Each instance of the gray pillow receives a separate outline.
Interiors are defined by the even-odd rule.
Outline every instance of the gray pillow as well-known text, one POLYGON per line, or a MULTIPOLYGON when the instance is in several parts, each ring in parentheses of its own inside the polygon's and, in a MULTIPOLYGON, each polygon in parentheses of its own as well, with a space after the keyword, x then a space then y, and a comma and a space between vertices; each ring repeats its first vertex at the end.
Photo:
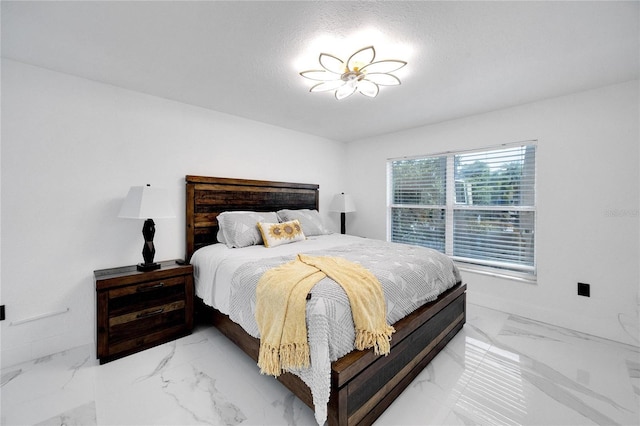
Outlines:
POLYGON ((277 212, 279 219, 284 222, 289 221, 298 220, 300 223, 305 236, 309 236, 330 234, 331 232, 324 227, 322 220, 318 211, 306 209, 292 210, 284 209, 277 212))
POLYGON ((278 222, 278 215, 274 212, 253 212, 236 211, 232 212, 224 212, 218 215, 217 219, 219 224, 218 241, 224 243, 230 248, 238 248, 256 245, 263 244, 263 240, 257 225, 258 222, 278 222))

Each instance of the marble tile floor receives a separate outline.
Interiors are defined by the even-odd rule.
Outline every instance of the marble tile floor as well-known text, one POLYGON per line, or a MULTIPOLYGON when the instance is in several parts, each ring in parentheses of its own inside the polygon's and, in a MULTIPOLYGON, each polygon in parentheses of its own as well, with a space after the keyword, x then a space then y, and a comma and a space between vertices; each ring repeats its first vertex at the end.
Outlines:
MULTIPOLYGON (((637 348, 469 304, 466 326, 414 381, 377 421, 378 425, 640 425, 640 352, 637 348)), ((93 346, 81 347, 2 370, 0 424, 8 425, 315 425, 313 413, 273 378, 259 375, 254 363, 214 328, 202 326, 186 337, 101 366, 96 361, 93 346)))

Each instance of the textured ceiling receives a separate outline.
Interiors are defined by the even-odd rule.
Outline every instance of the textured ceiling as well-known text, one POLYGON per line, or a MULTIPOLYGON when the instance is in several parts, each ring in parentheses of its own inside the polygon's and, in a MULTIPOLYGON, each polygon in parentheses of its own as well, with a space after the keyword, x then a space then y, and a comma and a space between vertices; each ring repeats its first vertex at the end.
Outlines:
POLYGON ((238 1, 160 2, 118 1, 109 2, 1 1, 2 56, 38 66, 339 141, 349 141, 475 114, 638 78, 640 49, 639 30, 640 2, 398 2, 238 1), (318 67, 317 58, 321 50, 347 59, 351 52, 373 43, 380 59, 405 59, 409 65, 395 73, 402 81, 402 86, 383 88, 374 100, 357 94, 339 102, 327 93, 308 93, 313 83, 300 77, 297 72, 318 67))

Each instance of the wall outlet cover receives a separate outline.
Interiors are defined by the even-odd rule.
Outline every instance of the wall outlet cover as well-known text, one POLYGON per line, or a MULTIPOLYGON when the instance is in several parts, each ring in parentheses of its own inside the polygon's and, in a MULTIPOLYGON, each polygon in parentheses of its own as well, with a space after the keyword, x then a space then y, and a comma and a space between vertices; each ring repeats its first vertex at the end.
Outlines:
POLYGON ((590 284, 582 283, 578 283, 577 288, 578 295, 588 297, 590 297, 590 284))

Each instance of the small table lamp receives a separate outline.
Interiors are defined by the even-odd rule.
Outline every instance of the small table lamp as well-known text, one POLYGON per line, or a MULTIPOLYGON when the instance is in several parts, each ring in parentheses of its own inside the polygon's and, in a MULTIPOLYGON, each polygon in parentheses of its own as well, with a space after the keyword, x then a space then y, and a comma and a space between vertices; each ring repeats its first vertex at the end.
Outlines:
POLYGON ((334 196, 330 206, 330 211, 339 212, 341 213, 341 234, 346 234, 346 213, 356 211, 355 204, 352 198, 346 194, 342 193, 334 196))
POLYGON ((155 248, 153 241, 155 233, 155 222, 150 218, 171 218, 175 217, 171 206, 168 201, 167 189, 152 187, 148 184, 145 186, 139 186, 131 187, 123 203, 118 216, 120 218, 146 219, 142 228, 142 232, 145 242, 142 251, 144 262, 137 265, 138 271, 149 271, 161 268, 160 263, 154 263, 155 248))

